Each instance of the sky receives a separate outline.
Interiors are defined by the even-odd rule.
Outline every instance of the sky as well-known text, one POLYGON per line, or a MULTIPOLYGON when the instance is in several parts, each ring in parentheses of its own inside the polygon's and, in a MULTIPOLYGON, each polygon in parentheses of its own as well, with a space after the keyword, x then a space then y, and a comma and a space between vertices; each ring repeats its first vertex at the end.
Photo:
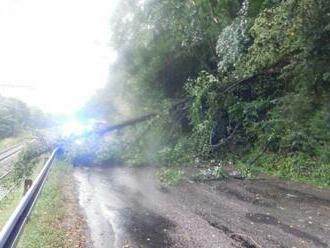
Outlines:
POLYGON ((116 53, 109 47, 110 35, 110 17, 117 0, 0 0, 0 95, 13 97, 21 99, 29 105, 38 107, 44 111, 56 114, 72 114, 80 108, 95 92, 98 88, 102 88, 110 78, 108 72, 109 65, 116 59, 116 53))

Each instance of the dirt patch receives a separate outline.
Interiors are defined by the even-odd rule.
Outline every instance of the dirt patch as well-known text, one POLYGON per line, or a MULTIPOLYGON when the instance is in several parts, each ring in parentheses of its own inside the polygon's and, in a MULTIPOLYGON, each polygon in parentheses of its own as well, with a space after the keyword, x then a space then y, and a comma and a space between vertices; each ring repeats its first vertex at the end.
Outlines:
POLYGON ((262 199, 259 195, 251 196, 245 193, 245 194, 241 191, 235 189, 231 189, 227 188, 228 189, 219 188, 218 186, 217 190, 220 190, 226 193, 229 197, 233 197, 241 201, 250 203, 255 205, 259 205, 259 206, 272 208, 276 207, 276 203, 267 201, 264 199, 262 199))
POLYGON ((259 248, 261 247, 253 238, 243 234, 237 233, 236 233, 230 229, 226 226, 219 223, 217 221, 208 219, 204 217, 204 218, 211 226, 220 230, 235 242, 238 247, 249 248, 259 248))
POLYGON ((291 234, 299 238, 306 239, 311 241, 316 245, 319 247, 328 247, 328 245, 320 240, 320 239, 308 233, 302 231, 291 226, 285 224, 281 222, 276 218, 272 216, 258 213, 253 214, 249 213, 247 214, 246 215, 246 219, 247 218, 255 223, 259 223, 268 225, 272 225, 276 226, 281 229, 285 232, 289 234, 291 234))
MULTIPOLYGON (((246 189, 248 192, 261 195, 268 198, 272 198, 275 200, 286 199, 291 198, 295 198, 295 200, 305 203, 312 204, 319 206, 321 205, 325 206, 330 207, 330 198, 325 198, 324 194, 327 190, 324 191, 318 190, 323 193, 319 195, 314 192, 312 193, 308 192, 304 192, 304 189, 302 190, 293 189, 288 186, 282 185, 281 183, 277 184, 270 182, 263 181, 261 182, 256 182, 255 184, 247 186, 246 189), (259 187, 260 184, 263 187, 259 187)), ((313 191, 318 191, 316 189, 313 191)), ((330 196, 330 191, 328 196, 330 196)))

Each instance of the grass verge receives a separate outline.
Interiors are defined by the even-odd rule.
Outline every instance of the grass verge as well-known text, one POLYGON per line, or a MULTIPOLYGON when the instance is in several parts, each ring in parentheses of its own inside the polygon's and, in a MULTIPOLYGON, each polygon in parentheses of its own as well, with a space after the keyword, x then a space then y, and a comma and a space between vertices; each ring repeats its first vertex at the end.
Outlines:
MULTIPOLYGON (((20 201, 23 195, 23 182, 19 181, 19 182, 15 181, 14 174, 12 174, 5 178, 1 181, 1 186, 5 188, 9 188, 13 186, 18 183, 18 184, 17 187, 4 198, 0 200, 0 228, 2 228, 20 201)), ((47 159, 47 155, 39 157, 33 170, 33 172, 30 178, 35 179, 39 173, 45 162, 47 159)))
POLYGON ((19 241, 17 247, 22 248, 58 248, 85 247, 85 223, 79 214, 79 207, 74 194, 74 186, 72 176, 71 178, 72 173, 70 165, 62 161, 56 161, 51 171, 44 188, 33 210, 29 220, 19 241))
POLYGON ((330 164, 329 162, 317 160, 316 158, 309 158, 306 154, 300 153, 293 154, 285 156, 276 154, 264 154, 260 155, 253 165, 249 165, 251 160, 252 162, 255 157, 256 159, 258 152, 246 157, 244 161, 238 161, 235 163, 238 170, 246 171, 252 175, 256 175, 260 173, 264 173, 281 178, 282 179, 298 182, 309 184, 321 188, 326 188, 330 187, 330 164))

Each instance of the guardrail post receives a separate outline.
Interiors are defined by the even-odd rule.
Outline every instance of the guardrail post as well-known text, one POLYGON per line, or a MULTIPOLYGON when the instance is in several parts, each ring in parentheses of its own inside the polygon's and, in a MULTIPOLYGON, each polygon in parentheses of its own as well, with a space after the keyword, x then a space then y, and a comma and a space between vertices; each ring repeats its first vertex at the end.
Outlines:
POLYGON ((24 188, 23 197, 32 185, 33 181, 32 179, 25 179, 24 182, 24 188))

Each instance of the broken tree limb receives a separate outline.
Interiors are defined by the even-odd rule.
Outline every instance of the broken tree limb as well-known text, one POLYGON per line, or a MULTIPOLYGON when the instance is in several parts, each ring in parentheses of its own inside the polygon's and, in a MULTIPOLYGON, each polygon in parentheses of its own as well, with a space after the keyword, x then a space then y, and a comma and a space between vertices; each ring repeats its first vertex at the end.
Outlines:
POLYGON ((151 119, 159 115, 158 113, 150 113, 133 119, 128 120, 122 123, 106 127, 96 131, 97 134, 102 135, 108 132, 125 128, 125 127, 134 125, 138 123, 143 122, 147 120, 151 119))
MULTIPOLYGON (((129 126, 133 126, 134 125, 162 115, 162 113, 160 112, 153 112, 140 116, 136 118, 130 119, 119 124, 114 125, 102 128, 96 131, 92 131, 86 135, 90 134, 95 133, 102 135, 108 132, 109 132, 122 129, 129 126)), ((189 98, 185 98, 185 99, 180 100, 171 106, 169 109, 170 112, 174 111, 177 106, 187 103, 189 100, 189 98)))

